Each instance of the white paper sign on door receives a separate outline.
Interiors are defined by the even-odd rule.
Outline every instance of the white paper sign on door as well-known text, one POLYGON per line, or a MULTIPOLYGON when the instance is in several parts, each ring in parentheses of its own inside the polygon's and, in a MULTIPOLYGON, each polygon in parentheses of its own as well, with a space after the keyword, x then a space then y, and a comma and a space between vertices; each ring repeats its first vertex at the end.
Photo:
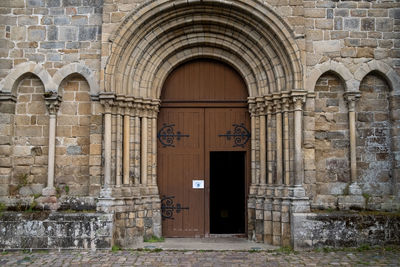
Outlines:
POLYGON ((192 184, 193 189, 204 189, 204 180, 193 180, 193 186, 192 184))

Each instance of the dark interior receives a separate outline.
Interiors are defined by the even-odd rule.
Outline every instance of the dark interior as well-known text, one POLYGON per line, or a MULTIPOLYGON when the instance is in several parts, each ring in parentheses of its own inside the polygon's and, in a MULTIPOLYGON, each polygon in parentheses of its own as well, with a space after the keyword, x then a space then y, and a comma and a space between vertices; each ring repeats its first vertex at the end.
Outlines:
POLYGON ((245 233, 245 152, 210 152, 210 230, 211 234, 240 234, 245 233))

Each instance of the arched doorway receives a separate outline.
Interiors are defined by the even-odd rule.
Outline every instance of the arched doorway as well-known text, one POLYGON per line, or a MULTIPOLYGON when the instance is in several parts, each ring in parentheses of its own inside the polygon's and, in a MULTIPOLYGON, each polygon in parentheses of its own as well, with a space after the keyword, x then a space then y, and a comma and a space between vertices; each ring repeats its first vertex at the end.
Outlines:
POLYGON ((249 183, 250 163, 250 119, 247 106, 247 92, 246 85, 242 78, 233 68, 219 61, 208 59, 197 59, 180 65, 171 72, 164 84, 161 96, 161 107, 158 122, 158 184, 160 192, 162 209, 162 227, 163 235, 167 237, 186 237, 207 236, 211 234, 246 234, 246 202, 249 183))
MULTIPOLYGON (((161 223, 160 197, 175 196, 171 202, 174 214, 179 216, 194 209, 181 209, 188 205, 173 194, 162 192, 165 157, 172 154, 162 152, 174 149, 179 152, 180 145, 190 142, 188 136, 194 137, 195 131, 173 121, 169 121, 169 117, 180 118, 185 123, 197 123, 196 129, 203 132, 204 138, 198 137, 200 161, 196 161, 196 166, 202 166, 198 175, 193 169, 188 168, 192 173, 185 186, 192 189, 194 178, 206 181, 202 200, 192 200, 201 203, 199 217, 204 222, 194 227, 179 226, 173 236, 205 236, 213 231, 210 225, 212 201, 211 152, 239 152, 240 147, 232 147, 235 124, 240 127, 243 120, 231 121, 228 116, 238 118, 233 111, 241 107, 248 121, 243 122, 252 135, 242 151, 245 155, 245 177, 251 177, 247 200, 247 216, 244 220, 248 238, 278 245, 289 245, 291 238, 291 210, 291 205, 302 205, 305 192, 302 185, 304 174, 302 151, 302 112, 307 93, 303 88, 304 75, 301 60, 301 51, 292 29, 268 4, 263 4, 256 0, 220 1, 185 1, 163 0, 141 5, 126 16, 104 45, 109 48, 102 57, 104 68, 100 74, 103 90, 98 97, 104 109, 104 184, 101 194, 106 202, 111 196, 114 202, 127 203, 124 193, 129 190, 139 198, 138 204, 118 206, 122 218, 131 217, 127 212, 140 211, 136 224, 121 222, 115 232, 122 231, 125 235, 120 239, 126 244, 135 241, 131 236, 160 235, 162 226, 173 221, 165 218, 161 223), (162 95, 163 88, 184 63, 199 58, 209 58, 221 60, 238 71, 245 82, 245 89, 238 99, 233 97, 232 90, 216 92, 229 92, 227 99, 214 94, 209 98, 188 94, 199 90, 178 90, 176 99, 162 95), (166 127, 164 137, 171 136, 175 146, 160 147, 159 140, 164 123, 174 125, 169 135, 166 127), (217 121, 218 131, 206 131, 211 114, 218 114, 220 110, 220 118, 225 117, 226 125, 217 121), (225 147, 208 149, 208 137, 205 133, 212 134, 218 142, 227 142, 225 147), (180 109, 170 115, 166 111, 173 108, 180 109), (129 229, 127 225, 134 225, 140 229, 129 229), (120 184, 131 189, 119 190, 120 184), (181 204, 180 213, 176 212, 177 204, 181 204), (198 118, 194 119, 194 112, 198 112, 198 118), (159 115, 160 101, 162 110, 159 115), (192 114, 193 118, 184 116, 192 114)), ((215 158, 227 159, 227 155, 216 154, 215 158)), ((200 192, 187 189, 186 195, 200 192)), ((169 157, 172 162, 179 162, 174 155, 169 157)), ((232 191, 224 187, 222 196, 232 191)), ((177 173, 179 169, 173 166, 171 170, 177 173)), ((110 210, 107 202, 103 210, 110 210)), ((191 82, 195 82, 196 78, 187 78, 191 82)), ((175 217, 174 221, 186 222, 175 217)), ((209 82, 210 76, 202 79, 209 82)), ((170 188, 183 188, 177 185, 170 188)), ((180 155, 187 152, 183 149, 180 155)), ((229 168, 238 164, 230 164, 229 168)))

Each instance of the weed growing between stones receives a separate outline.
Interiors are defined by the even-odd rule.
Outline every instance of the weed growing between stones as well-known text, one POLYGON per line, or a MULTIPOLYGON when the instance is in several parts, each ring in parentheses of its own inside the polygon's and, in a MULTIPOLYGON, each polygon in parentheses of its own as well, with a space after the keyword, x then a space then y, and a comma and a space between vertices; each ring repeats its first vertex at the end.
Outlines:
POLYGON ((273 251, 275 252, 285 254, 297 254, 299 253, 292 248, 287 246, 283 246, 285 247, 281 247, 278 249, 273 251))
POLYGON ((0 215, 1 217, 2 212, 6 210, 6 205, 4 203, 0 202, 0 215))
POLYGON ((368 209, 369 199, 370 201, 371 196, 369 194, 365 193, 363 193, 362 196, 364 197, 365 201, 365 208, 368 209))
POLYGON ((138 249, 137 250, 137 251, 144 252, 148 252, 155 253, 163 251, 163 249, 159 248, 140 248, 138 249))
POLYGON ((114 252, 120 251, 121 249, 119 246, 115 245, 113 245, 111 251, 114 252))
POLYGON ((144 240, 143 241, 148 243, 152 243, 163 242, 165 241, 164 237, 158 237, 154 235, 153 235, 149 238, 144 238, 144 240))

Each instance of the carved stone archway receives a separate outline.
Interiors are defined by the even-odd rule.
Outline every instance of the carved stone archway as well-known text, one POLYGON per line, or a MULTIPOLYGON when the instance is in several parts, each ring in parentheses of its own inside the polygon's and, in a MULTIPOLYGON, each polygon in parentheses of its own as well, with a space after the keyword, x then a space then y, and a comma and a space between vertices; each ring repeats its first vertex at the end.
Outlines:
POLYGON ((104 186, 98 209, 118 213, 117 220, 121 220, 117 227, 116 242, 122 245, 129 245, 141 236, 151 234, 160 235, 160 206, 157 184, 157 144, 157 117, 161 89, 166 78, 173 69, 184 62, 197 58, 212 58, 225 62, 237 70, 243 78, 249 91, 249 110, 251 114, 251 184, 248 201, 249 221, 249 238, 279 245, 288 245, 291 239, 290 222, 290 210, 308 209, 302 184, 303 176, 302 141, 302 107, 307 93, 303 89, 303 74, 300 57, 294 34, 283 19, 278 16, 272 9, 256 0, 246 1, 183 1, 161 0, 143 5, 128 15, 110 38, 109 51, 103 62, 105 68, 99 77, 103 77, 100 99, 104 107, 104 186), (133 224, 129 214, 136 219, 135 223, 140 229, 128 226, 133 224), (146 215, 138 218, 141 209, 146 215))

